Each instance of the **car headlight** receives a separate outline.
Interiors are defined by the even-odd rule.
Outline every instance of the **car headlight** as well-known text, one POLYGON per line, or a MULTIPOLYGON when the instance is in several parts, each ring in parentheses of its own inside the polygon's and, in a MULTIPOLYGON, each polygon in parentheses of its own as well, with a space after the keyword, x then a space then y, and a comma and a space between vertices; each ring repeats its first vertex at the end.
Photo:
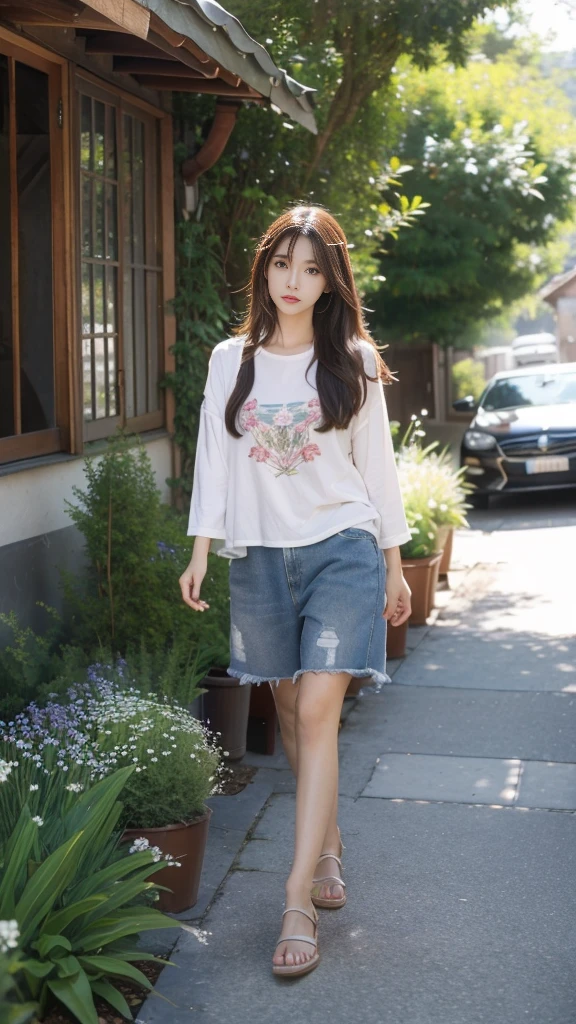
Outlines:
POLYGON ((481 431, 473 430, 467 430, 464 435, 464 440, 466 447, 473 450, 482 451, 496 447, 497 442, 493 435, 481 431))

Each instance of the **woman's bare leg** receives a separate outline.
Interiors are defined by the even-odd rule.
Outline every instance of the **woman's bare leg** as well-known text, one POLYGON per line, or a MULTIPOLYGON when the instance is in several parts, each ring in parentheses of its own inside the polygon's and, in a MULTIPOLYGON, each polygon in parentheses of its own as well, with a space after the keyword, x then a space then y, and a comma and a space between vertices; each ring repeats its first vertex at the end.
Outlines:
MULTIPOLYGON (((312 880, 334 808, 334 793, 337 788, 338 772, 338 729, 342 704, 351 676, 347 673, 306 672, 300 677, 296 702, 296 724, 297 776, 295 849, 292 867, 286 885, 286 906, 299 906, 313 914, 313 906, 310 896, 312 880)), ((279 944, 273 958, 274 964, 304 964, 314 953, 310 944, 295 940, 279 944)), ((313 923, 300 914, 293 913, 283 916, 282 934, 298 933, 313 936, 313 923)))
MULTIPOLYGON (((275 702, 283 745, 288 761, 295 777, 297 778, 296 712, 296 701, 300 682, 293 684, 291 677, 281 680, 278 686, 270 684, 275 702)), ((336 855, 340 856, 340 835, 337 823, 338 813, 338 785, 336 780, 333 805, 327 830, 321 852, 333 851, 336 855)), ((334 883, 324 883, 320 888, 318 894, 321 898, 340 900, 343 895, 343 887, 334 883)), ((318 863, 314 876, 320 877, 338 872, 338 862, 329 862, 327 857, 318 863)))

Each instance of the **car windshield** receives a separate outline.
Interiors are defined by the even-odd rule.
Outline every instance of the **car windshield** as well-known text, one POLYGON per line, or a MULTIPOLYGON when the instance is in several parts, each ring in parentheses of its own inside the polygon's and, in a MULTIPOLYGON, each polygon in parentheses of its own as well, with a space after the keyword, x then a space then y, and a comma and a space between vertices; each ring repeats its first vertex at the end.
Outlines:
POLYGON ((487 411, 491 411, 530 406, 537 406, 576 403, 576 373, 552 373, 548 372, 502 378, 489 385, 480 402, 481 407, 487 411))

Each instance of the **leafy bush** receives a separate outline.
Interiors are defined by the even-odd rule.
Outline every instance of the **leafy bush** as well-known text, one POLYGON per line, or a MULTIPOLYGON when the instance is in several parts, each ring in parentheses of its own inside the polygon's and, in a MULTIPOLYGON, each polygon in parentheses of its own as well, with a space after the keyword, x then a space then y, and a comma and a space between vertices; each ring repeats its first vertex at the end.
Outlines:
MULTIPOLYGON (((137 948, 138 934, 149 929, 174 927, 173 919, 140 902, 156 888, 148 877, 167 865, 149 849, 134 853, 117 846, 117 824, 123 808, 117 798, 135 770, 133 765, 120 769, 71 800, 60 821, 52 825, 52 837, 59 836, 51 852, 44 854, 45 843, 39 838, 45 826, 42 817, 32 815, 28 803, 24 803, 12 832, 0 843, 0 919, 17 923, 19 948, 24 958, 17 962, 18 992, 27 1014, 29 1001, 38 1003, 41 1018, 55 996, 82 1024, 99 1024, 93 997, 103 997, 115 1010, 130 1020, 130 1008, 113 982, 117 978, 132 979, 150 990, 151 982, 131 963, 135 960, 158 960, 137 948)), ((1 762, 1 789, 12 784, 13 767, 1 762)))
POLYGON ((477 361, 471 358, 466 358, 455 363, 452 367, 452 387, 453 401, 471 395, 478 400, 485 387, 486 383, 484 366, 477 361))
POLYGON ((413 415, 409 426, 400 441, 396 455, 399 480, 408 524, 413 538, 400 548, 403 558, 428 557, 438 550, 438 531, 440 527, 457 527, 468 526, 464 510, 469 507, 465 500, 466 494, 473 488, 463 480, 464 468, 454 470, 447 447, 437 453, 438 441, 422 447, 426 432, 422 428, 422 421, 413 415))
POLYGON ((120 431, 112 438, 99 463, 87 458, 85 465, 88 482, 86 491, 73 488, 78 504, 67 503, 71 517, 84 536, 90 565, 85 577, 79 580, 69 574, 62 574, 70 612, 72 640, 86 650, 93 650, 96 645, 126 656, 144 646, 147 651, 166 651, 176 639, 179 648, 211 649, 211 656, 229 664, 228 560, 210 554, 206 589, 211 607, 204 615, 195 614, 182 600, 178 579, 190 561, 191 538, 187 536, 187 518, 160 501, 149 456, 140 438, 120 431))

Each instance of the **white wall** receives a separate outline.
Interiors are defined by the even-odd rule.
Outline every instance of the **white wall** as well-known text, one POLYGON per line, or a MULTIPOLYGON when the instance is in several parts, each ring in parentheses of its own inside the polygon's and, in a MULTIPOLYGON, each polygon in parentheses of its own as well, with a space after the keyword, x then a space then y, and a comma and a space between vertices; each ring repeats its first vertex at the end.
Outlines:
MULTIPOLYGON (((73 485, 85 490, 84 457, 80 456, 71 460, 34 467, 0 477, 0 547, 72 526, 72 521, 67 513, 64 500, 75 501, 72 491, 73 485)), ((166 436, 145 444, 155 473, 157 485, 161 492, 163 501, 170 502, 170 490, 164 481, 172 475, 171 440, 166 436)))

